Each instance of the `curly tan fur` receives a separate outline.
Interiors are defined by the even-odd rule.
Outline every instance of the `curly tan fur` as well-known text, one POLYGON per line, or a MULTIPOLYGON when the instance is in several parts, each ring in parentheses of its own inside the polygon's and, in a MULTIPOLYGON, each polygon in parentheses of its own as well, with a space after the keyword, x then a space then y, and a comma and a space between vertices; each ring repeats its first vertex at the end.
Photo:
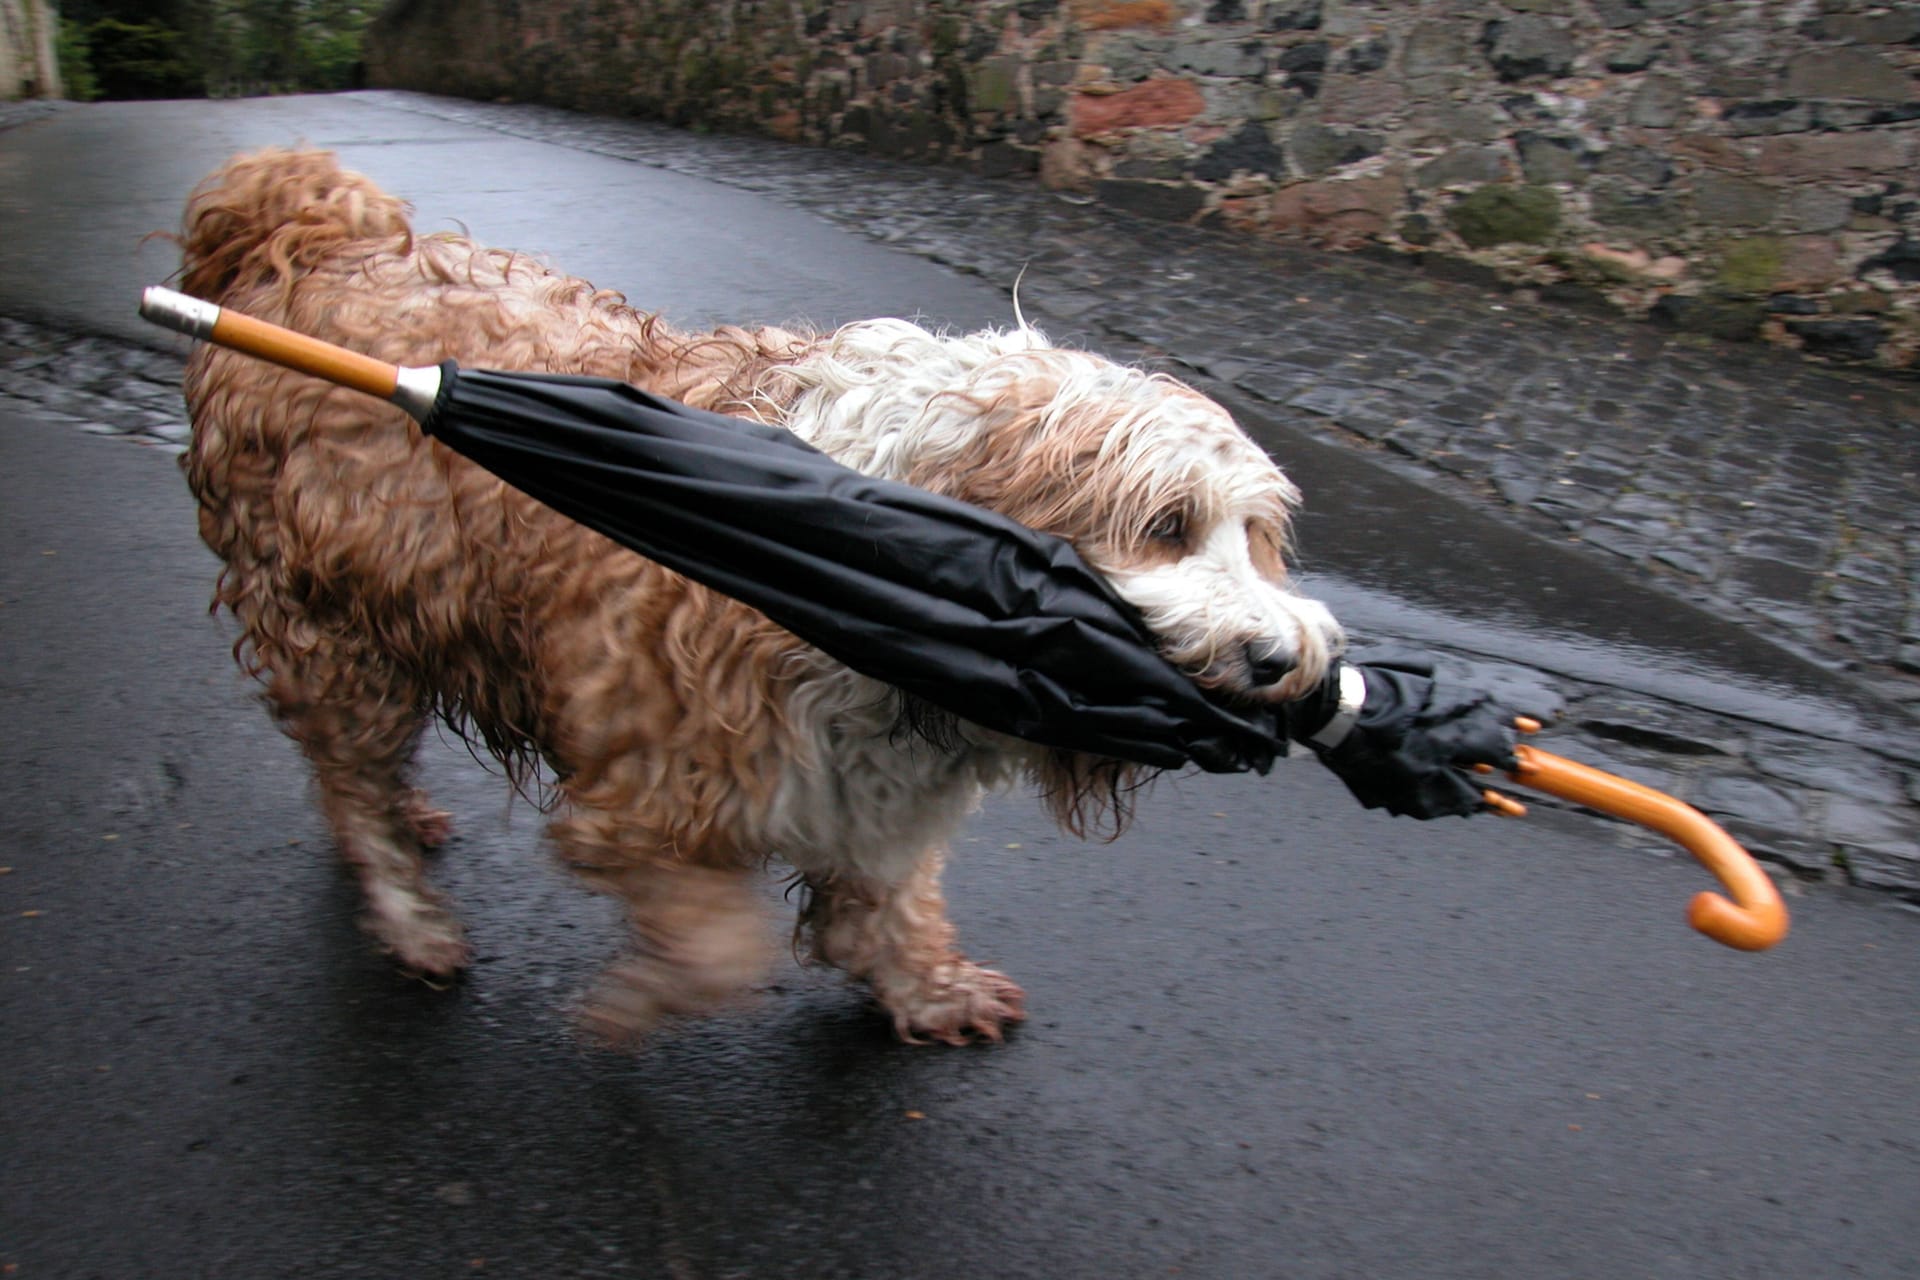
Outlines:
MULTIPOLYGON (((868 980, 903 1036, 959 1042, 1021 1018, 1020 989, 956 951, 937 885, 946 841, 985 787, 1027 776, 1070 828, 1123 817, 1135 773, 1118 762, 1044 752, 966 725, 903 743, 900 701, 767 621, 561 517, 419 434, 398 409, 213 348, 201 348, 186 373, 194 439, 184 461, 206 542, 224 562, 214 600, 239 622, 236 658, 261 682, 272 713, 309 758, 339 850, 363 882, 370 932, 407 967, 447 975, 468 958, 457 922, 422 876, 420 850, 444 837, 446 820, 409 783, 409 757, 435 715, 481 742, 523 784, 544 764, 553 787, 550 835, 567 862, 626 906, 637 942, 593 996, 588 1021, 616 1040, 721 1003, 750 981, 764 958, 747 874, 778 855, 805 877, 813 954, 868 980)), ((1094 357, 1072 356, 1100 385, 1075 408, 1056 406, 1066 382, 1031 332, 979 336, 966 351, 897 321, 826 335, 775 328, 686 334, 534 259, 447 235, 414 235, 404 205, 323 152, 273 150, 233 159, 190 198, 181 239, 187 292, 393 362, 583 373, 624 380, 703 408, 782 422, 852 462, 1001 508, 1150 578, 1175 556, 1150 538, 1140 502, 1182 502, 1204 519, 1195 476, 1149 473, 1092 491, 1080 478, 1129 449, 1114 424, 1145 411, 1094 357), (900 412, 936 441, 891 461, 900 412), (917 375, 887 372, 911 351, 917 375)), ((1290 489, 1275 471, 1241 515, 1277 567, 1290 489)), ((1246 660, 1198 632, 1183 660, 1204 680, 1245 679, 1246 660)), ((1331 643, 1314 616, 1293 640, 1303 681, 1331 643)))

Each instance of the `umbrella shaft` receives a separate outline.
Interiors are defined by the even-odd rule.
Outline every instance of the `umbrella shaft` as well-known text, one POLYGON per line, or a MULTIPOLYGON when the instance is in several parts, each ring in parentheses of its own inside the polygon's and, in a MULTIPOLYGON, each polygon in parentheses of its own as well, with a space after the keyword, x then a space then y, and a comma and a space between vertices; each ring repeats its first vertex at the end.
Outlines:
POLYGON ((398 404, 420 421, 431 408, 440 383, 439 368, 405 368, 167 289, 155 287, 145 290, 139 311, 143 318, 192 337, 207 341, 398 404))

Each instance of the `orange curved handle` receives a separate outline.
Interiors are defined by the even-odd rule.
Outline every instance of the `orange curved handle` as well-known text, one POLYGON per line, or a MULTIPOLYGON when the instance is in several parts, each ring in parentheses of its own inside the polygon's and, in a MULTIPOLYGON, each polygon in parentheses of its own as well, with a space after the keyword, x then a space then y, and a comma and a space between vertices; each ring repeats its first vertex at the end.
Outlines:
POLYGON ((1691 899, 1688 921, 1697 930, 1731 948, 1754 951, 1770 948, 1786 937, 1790 924, 1788 913, 1775 885, 1748 853, 1721 828, 1696 809, 1667 794, 1592 767, 1522 744, 1515 748, 1517 767, 1507 773, 1516 782, 1648 827, 1678 842, 1717 877, 1733 899, 1704 891, 1691 899))

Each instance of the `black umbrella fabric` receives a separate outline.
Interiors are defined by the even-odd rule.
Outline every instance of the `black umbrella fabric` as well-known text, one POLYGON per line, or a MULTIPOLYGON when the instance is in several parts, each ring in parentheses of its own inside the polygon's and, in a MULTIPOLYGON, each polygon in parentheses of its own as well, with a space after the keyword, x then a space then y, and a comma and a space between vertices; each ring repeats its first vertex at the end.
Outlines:
POLYGON ((588 377, 463 370, 447 361, 424 431, 536 499, 671 569, 752 606, 848 666, 974 723, 1038 743, 1166 767, 1195 764, 1212 771, 1266 770, 1285 750, 1282 724, 1271 712, 1223 708, 1160 655, 1138 616, 1067 543, 984 509, 849 469, 784 430, 691 408, 622 383, 588 377))

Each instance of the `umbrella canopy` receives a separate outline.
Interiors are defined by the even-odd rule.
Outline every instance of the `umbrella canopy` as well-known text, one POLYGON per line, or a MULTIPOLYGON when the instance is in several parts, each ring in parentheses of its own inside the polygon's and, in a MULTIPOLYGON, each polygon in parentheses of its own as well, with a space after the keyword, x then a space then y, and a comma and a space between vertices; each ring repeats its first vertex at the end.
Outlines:
POLYGON ((448 361, 422 430, 534 498, 657 562, 751 606, 848 666, 972 722, 1038 743, 1168 767, 1194 763, 1212 771, 1265 770, 1284 749, 1281 724, 1270 712, 1222 707, 1160 655, 1138 614, 1065 542, 985 509, 849 469, 785 430, 691 408, 623 383, 589 377, 462 370, 448 361))

